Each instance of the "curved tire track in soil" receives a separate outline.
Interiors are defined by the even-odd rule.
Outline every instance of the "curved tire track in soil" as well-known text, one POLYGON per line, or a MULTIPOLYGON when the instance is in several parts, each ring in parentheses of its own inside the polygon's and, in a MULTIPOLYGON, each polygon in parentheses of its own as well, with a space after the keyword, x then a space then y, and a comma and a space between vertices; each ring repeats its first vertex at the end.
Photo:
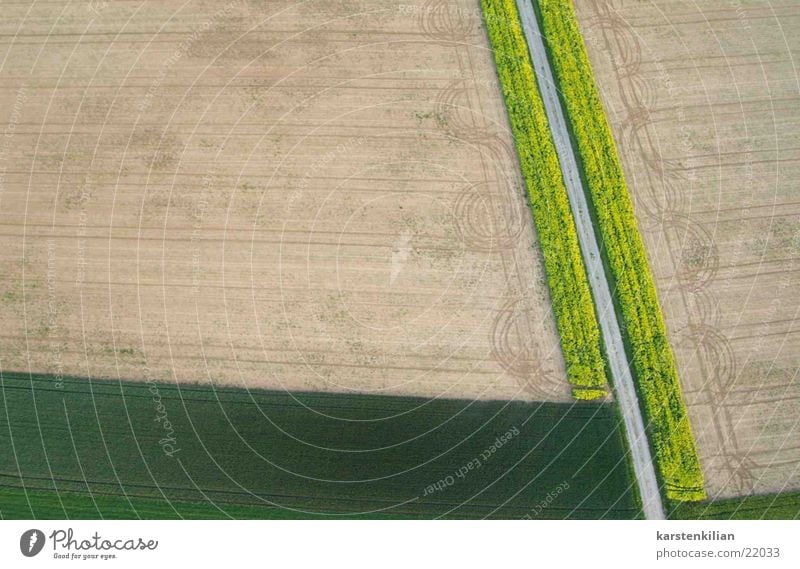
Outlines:
POLYGON ((489 183, 482 182, 470 186, 455 200, 453 211, 456 228, 462 241, 469 247, 476 250, 488 252, 507 249, 513 246, 520 239, 524 227, 521 212, 516 208, 511 200, 495 205, 493 200, 487 196, 489 183), (490 226, 485 224, 485 217, 480 215, 488 210, 495 215, 490 218, 498 221, 490 226))
POLYGON ((419 26, 429 38, 444 42, 466 42, 475 29, 475 21, 466 17, 462 9, 448 0, 428 0, 421 8, 419 19, 419 26))
POLYGON ((480 127, 476 127, 474 112, 468 101, 468 89, 464 80, 455 80, 442 89, 437 97, 435 105, 437 119, 444 131, 457 140, 478 145, 489 145, 495 140, 496 136, 494 132, 480 127))
POLYGON ((521 387, 533 395, 546 400, 558 391, 559 381, 542 367, 542 355, 534 337, 521 337, 518 331, 518 321, 527 318, 525 303, 525 299, 513 298, 506 302, 498 312, 492 326, 492 356, 505 371, 518 380, 521 387), (553 387, 552 393, 541 386, 553 387))

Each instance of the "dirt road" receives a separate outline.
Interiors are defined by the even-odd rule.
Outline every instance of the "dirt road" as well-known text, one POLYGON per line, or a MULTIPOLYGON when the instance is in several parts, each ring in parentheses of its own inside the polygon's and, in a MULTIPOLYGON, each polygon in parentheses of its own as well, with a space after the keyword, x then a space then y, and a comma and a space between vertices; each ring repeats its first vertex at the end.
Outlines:
POLYGON ((644 424, 622 340, 618 321, 613 308, 610 289, 603 267, 573 149, 570 143, 564 114, 559 102, 555 83, 537 21, 530 0, 516 0, 538 82, 541 91, 564 177, 594 298, 597 306, 601 330, 605 344, 616 395, 621 409, 632 453, 634 468, 642 499, 644 515, 649 519, 664 519, 664 512, 644 424))

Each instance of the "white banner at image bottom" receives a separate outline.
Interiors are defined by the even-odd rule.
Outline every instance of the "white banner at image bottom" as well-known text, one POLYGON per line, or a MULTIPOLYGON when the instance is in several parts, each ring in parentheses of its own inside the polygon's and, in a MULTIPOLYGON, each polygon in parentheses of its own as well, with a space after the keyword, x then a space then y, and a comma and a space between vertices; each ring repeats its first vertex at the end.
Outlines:
POLYGON ((197 563, 199 567, 247 567, 258 561, 274 567, 323 567, 327 569, 413 569, 430 567, 489 568, 585 566, 662 567, 690 564, 705 567, 800 567, 800 521, 659 522, 641 521, 181 521, 34 521, 0 521, 0 567, 112 567, 116 568, 187 567, 186 563, 197 563))

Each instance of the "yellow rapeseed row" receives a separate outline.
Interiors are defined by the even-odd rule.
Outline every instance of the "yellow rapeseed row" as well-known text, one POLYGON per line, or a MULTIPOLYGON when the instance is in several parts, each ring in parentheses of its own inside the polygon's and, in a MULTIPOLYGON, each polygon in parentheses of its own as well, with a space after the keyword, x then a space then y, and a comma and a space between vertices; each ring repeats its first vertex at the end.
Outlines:
POLYGON ((623 334, 632 361, 634 376, 648 426, 658 471, 665 486, 667 498, 680 501, 705 499, 704 482, 694 439, 655 287, 619 158, 597 89, 571 0, 533 0, 540 19, 543 33, 581 163, 607 264, 610 268, 615 299, 621 314, 623 334))
POLYGON ((607 385, 597 320, 566 190, 542 101, 537 86, 514 0, 482 0, 483 11, 527 189, 531 209, 541 245, 557 325, 574 397, 587 400, 605 396, 607 385))

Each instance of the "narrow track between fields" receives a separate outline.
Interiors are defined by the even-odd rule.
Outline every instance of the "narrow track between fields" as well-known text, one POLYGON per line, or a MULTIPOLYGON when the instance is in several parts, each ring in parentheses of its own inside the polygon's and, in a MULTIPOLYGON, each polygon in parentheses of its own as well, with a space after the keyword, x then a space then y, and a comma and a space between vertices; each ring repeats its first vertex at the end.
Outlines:
POLYGON ((558 97, 557 87, 531 0, 516 0, 522 24, 556 148, 570 203, 586 268, 597 309, 599 322, 606 350, 617 400, 621 410, 632 455, 634 471, 642 499, 643 513, 647 519, 664 519, 665 515, 643 419, 622 338, 619 323, 613 305, 611 291, 605 271, 578 167, 574 149, 570 142, 565 116, 558 97))

